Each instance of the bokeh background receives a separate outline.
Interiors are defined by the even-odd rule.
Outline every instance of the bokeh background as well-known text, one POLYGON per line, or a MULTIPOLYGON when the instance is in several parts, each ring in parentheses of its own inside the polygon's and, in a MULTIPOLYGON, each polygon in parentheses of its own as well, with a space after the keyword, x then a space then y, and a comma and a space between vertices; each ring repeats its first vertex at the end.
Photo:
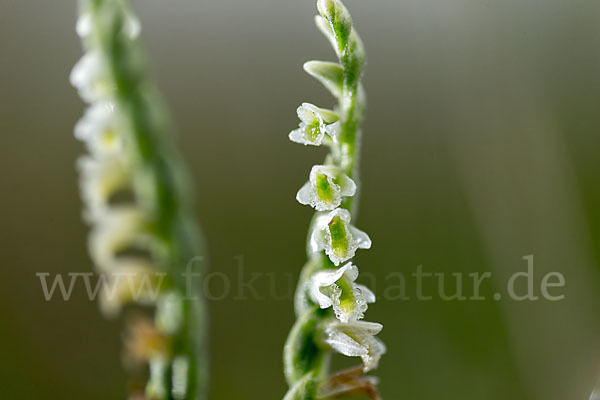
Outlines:
MULTIPOLYGON (((372 235, 373 250, 359 252, 357 262, 363 272, 369 272, 380 300, 370 308, 367 318, 385 324, 381 337, 390 347, 377 372, 385 399, 587 400, 600 374, 600 88, 600 1, 588 0, 346 0, 369 52, 365 83, 369 99, 362 158, 363 188, 358 226, 372 235), (419 264, 427 272, 494 273, 481 289, 489 301, 405 301, 384 299, 388 273, 401 272, 409 277, 419 264), (564 301, 492 301, 491 293, 504 291, 509 275, 527 268, 522 256, 534 254, 536 291, 544 274, 557 270, 565 276, 564 301)), ((298 124, 294 110, 303 101, 331 107, 333 99, 300 69, 304 60, 334 58, 328 44, 313 26, 314 0, 287 0, 137 0, 135 5, 143 25, 143 39, 155 79, 168 103, 178 131, 177 141, 197 185, 196 209, 209 245, 209 271, 220 271, 235 279, 238 266, 235 256, 243 256, 245 273, 271 274, 282 294, 289 292, 288 276, 296 276, 304 261, 305 234, 312 211, 295 203, 294 194, 306 179, 311 165, 320 162, 325 151, 289 143, 286 134, 298 124)), ((78 284, 70 301, 45 301, 36 272, 62 273, 91 271, 74 164, 84 147, 72 137, 72 128, 84 108, 68 81, 70 69, 82 53, 74 31, 76 4, 65 0, 0 0, 0 260, 0 398, 112 400, 125 397, 126 376, 120 365, 121 323, 105 320, 78 284)), ((235 300, 236 281, 226 299, 211 302, 212 399, 280 399, 286 389, 282 373, 281 348, 294 319, 291 297, 272 298, 267 278, 256 281, 264 299, 235 300)))

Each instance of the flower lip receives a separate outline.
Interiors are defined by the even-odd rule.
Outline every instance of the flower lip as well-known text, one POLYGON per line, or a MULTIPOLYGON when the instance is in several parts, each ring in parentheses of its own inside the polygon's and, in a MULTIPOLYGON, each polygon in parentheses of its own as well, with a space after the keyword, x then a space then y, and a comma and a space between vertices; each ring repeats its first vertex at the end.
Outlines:
POLYGON ((344 355, 352 357, 361 357, 363 361, 363 371, 367 372, 377 367, 380 358, 386 351, 386 347, 380 340, 375 337, 383 328, 382 324, 362 321, 352 321, 348 323, 342 323, 336 320, 332 320, 327 322, 325 330, 325 343, 329 345, 333 349, 344 355))

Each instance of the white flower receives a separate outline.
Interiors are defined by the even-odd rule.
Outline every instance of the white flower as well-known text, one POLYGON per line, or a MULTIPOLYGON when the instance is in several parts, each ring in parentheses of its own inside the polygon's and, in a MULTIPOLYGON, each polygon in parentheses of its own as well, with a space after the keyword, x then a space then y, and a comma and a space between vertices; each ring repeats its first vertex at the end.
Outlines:
POLYGON ((381 355, 385 353, 386 349, 385 344, 375 337, 383 328, 382 324, 362 321, 352 321, 348 323, 342 323, 336 320, 332 320, 327 326, 325 330, 326 337, 325 342, 335 350, 344 355, 352 357, 361 356, 363 363, 363 371, 367 372, 377 367, 381 355))
POLYGON ((296 198, 301 204, 309 205, 319 211, 328 211, 333 210, 341 204, 343 196, 353 196, 356 191, 356 185, 353 180, 343 173, 335 166, 330 166, 316 165, 311 170, 309 180, 298 192, 296 198))
POLYGON ((156 272, 156 268, 149 262, 132 258, 125 258, 116 262, 113 271, 100 275, 100 282, 103 287, 100 287, 100 308, 105 315, 112 316, 116 316, 124 305, 133 302, 140 304, 154 304, 162 290, 162 286, 166 273, 162 273, 156 272))
POLYGON ((105 61, 100 51, 96 50, 87 53, 80 59, 74 67, 70 75, 70 82, 78 91, 83 100, 90 103, 101 99, 112 93, 114 86, 108 76, 108 69, 105 64, 105 61))
POLYGON ((351 217, 348 210, 339 208, 326 214, 322 214, 316 218, 314 228, 310 240, 310 247, 313 252, 324 250, 327 255, 336 266, 343 262, 352 258, 355 254, 356 250, 360 248, 367 249, 371 247, 371 241, 368 235, 364 232, 350 225, 351 217))
POLYGON ((86 111, 84 115, 78 122, 75 127, 74 132, 76 138, 86 143, 90 153, 99 156, 116 153, 122 150, 123 146, 122 139, 118 131, 119 129, 114 104, 102 101, 92 104, 86 111))
POLYGON ((157 244, 152 240, 152 236, 147 232, 147 225, 144 216, 141 211, 132 207, 123 207, 113 207, 106 212, 98 225, 94 227, 89 237, 89 242, 90 252, 92 259, 100 270, 104 272, 114 272, 119 264, 119 260, 126 257, 118 255, 121 253, 133 249, 146 249, 151 250, 152 256, 157 250, 157 244))
POLYGON ((319 304, 320 308, 324 309, 333 306, 334 313, 341 322, 362 319, 367 308, 367 303, 373 303, 375 300, 375 296, 367 287, 353 283, 358 278, 358 268, 351 263, 348 263, 336 270, 328 270, 319 272, 314 275, 308 283, 308 289, 313 300, 319 304))
POLYGON ((119 157, 115 156, 99 159, 88 156, 83 156, 78 161, 78 167, 81 176, 80 181, 80 187, 83 200, 87 207, 85 218, 91 221, 97 220, 106 213, 111 196, 121 189, 127 187, 130 180, 124 160, 119 157))
POLYGON ((301 122, 299 128, 288 134, 291 141, 307 145, 313 145, 317 146, 321 145, 327 134, 331 139, 335 140, 340 130, 340 126, 337 115, 332 111, 320 108, 308 103, 303 103, 297 110, 297 114, 301 122))

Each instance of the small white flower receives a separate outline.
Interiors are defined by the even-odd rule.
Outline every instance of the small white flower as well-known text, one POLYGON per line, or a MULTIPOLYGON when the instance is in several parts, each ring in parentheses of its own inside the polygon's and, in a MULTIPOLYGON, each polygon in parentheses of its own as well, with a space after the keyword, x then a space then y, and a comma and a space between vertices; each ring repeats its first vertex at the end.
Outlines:
POLYGON ((114 272, 119 264, 119 253, 134 248, 139 248, 150 249, 156 251, 156 243, 152 240, 152 236, 146 231, 146 222, 144 216, 141 211, 133 207, 113 207, 106 212, 101 220, 99 225, 95 226, 89 237, 89 242, 90 252, 92 259, 101 272, 114 272))
POLYGON ((294 142, 309 145, 319 146, 325 139, 327 134, 334 141, 339 133, 340 127, 337 116, 333 111, 322 109, 311 104, 307 103, 303 103, 297 110, 298 116, 301 121, 299 128, 292 131, 289 135, 290 140, 294 142))
POLYGON ((362 319, 367 308, 367 303, 373 303, 375 300, 375 296, 369 289, 362 285, 358 285, 354 283, 358 276, 358 268, 351 263, 348 263, 336 270, 328 270, 319 272, 314 275, 308 283, 309 287, 308 289, 313 300, 319 304, 320 308, 324 309, 332 306, 336 316, 341 322, 362 319))
POLYGON ((78 161, 78 168, 80 172, 80 187, 83 200, 87 207, 85 217, 92 222, 102 217, 107 211, 109 202, 112 195, 129 184, 130 178, 124 161, 118 156, 107 157, 102 159, 97 159, 90 156, 83 156, 78 161))
POLYGON ((72 71, 70 77, 71 84, 77 89, 79 94, 83 100, 90 103, 102 99, 113 92, 113 86, 108 78, 108 71, 103 58, 101 52, 96 50, 87 53, 77 62, 72 71))
POLYGON ((327 255, 336 266, 345 261, 349 260, 354 256, 357 249, 367 249, 371 247, 371 241, 368 235, 364 232, 350 225, 351 217, 348 210, 339 208, 326 214, 322 214, 316 218, 314 228, 310 240, 310 247, 313 252, 324 250, 327 255))
POLYGON ((100 101, 95 103, 88 108, 83 116, 78 122, 75 127, 74 132, 76 138, 86 143, 88 148, 91 153, 97 156, 116 153, 122 150, 122 138, 118 131, 117 115, 113 103, 100 101))
POLYGON ((100 307, 103 313, 108 316, 113 316, 117 315, 123 306, 129 303, 134 302, 141 304, 154 304, 162 290, 162 286, 166 273, 158 273, 153 265, 145 261, 132 258, 127 258, 116 261, 114 270, 100 275, 100 283, 104 286, 100 288, 100 307))
POLYGON ((356 191, 356 185, 353 180, 343 173, 335 166, 330 166, 316 165, 311 170, 309 180, 298 192, 296 198, 301 204, 309 205, 319 211, 328 211, 333 210, 340 205, 344 196, 353 196, 356 191))
POLYGON ((362 321, 351 321, 348 323, 342 323, 336 320, 332 320, 327 326, 325 330, 326 337, 325 342, 335 350, 344 355, 352 357, 361 356, 363 363, 363 371, 367 372, 377 367, 380 357, 385 353, 386 349, 385 344, 375 337, 383 328, 382 324, 362 321))

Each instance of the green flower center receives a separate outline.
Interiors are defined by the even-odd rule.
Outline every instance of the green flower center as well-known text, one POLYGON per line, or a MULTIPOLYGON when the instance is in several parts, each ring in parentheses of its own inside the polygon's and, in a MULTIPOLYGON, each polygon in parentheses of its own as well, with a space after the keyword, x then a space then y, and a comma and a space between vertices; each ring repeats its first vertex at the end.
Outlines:
POLYGON ((344 313, 350 314, 355 307, 356 301, 353 291, 353 287, 352 283, 348 281, 344 275, 340 280, 336 282, 336 283, 341 290, 341 293, 339 299, 340 305, 339 303, 340 308, 344 311, 344 313))
POLYGON ((330 184, 327 176, 323 174, 316 174, 316 189, 317 195, 321 201, 330 203, 333 202, 334 196, 334 190, 330 184))
POLYGON ((318 137, 321 133, 319 120, 315 120, 313 123, 309 124, 305 127, 305 131, 308 137, 312 142, 316 142, 318 137))
POLYGON ((344 223, 340 217, 336 216, 331 221, 329 224, 329 229, 331 237, 331 242, 333 251, 337 257, 342 258, 346 256, 349 245, 347 235, 346 227, 344 223))

